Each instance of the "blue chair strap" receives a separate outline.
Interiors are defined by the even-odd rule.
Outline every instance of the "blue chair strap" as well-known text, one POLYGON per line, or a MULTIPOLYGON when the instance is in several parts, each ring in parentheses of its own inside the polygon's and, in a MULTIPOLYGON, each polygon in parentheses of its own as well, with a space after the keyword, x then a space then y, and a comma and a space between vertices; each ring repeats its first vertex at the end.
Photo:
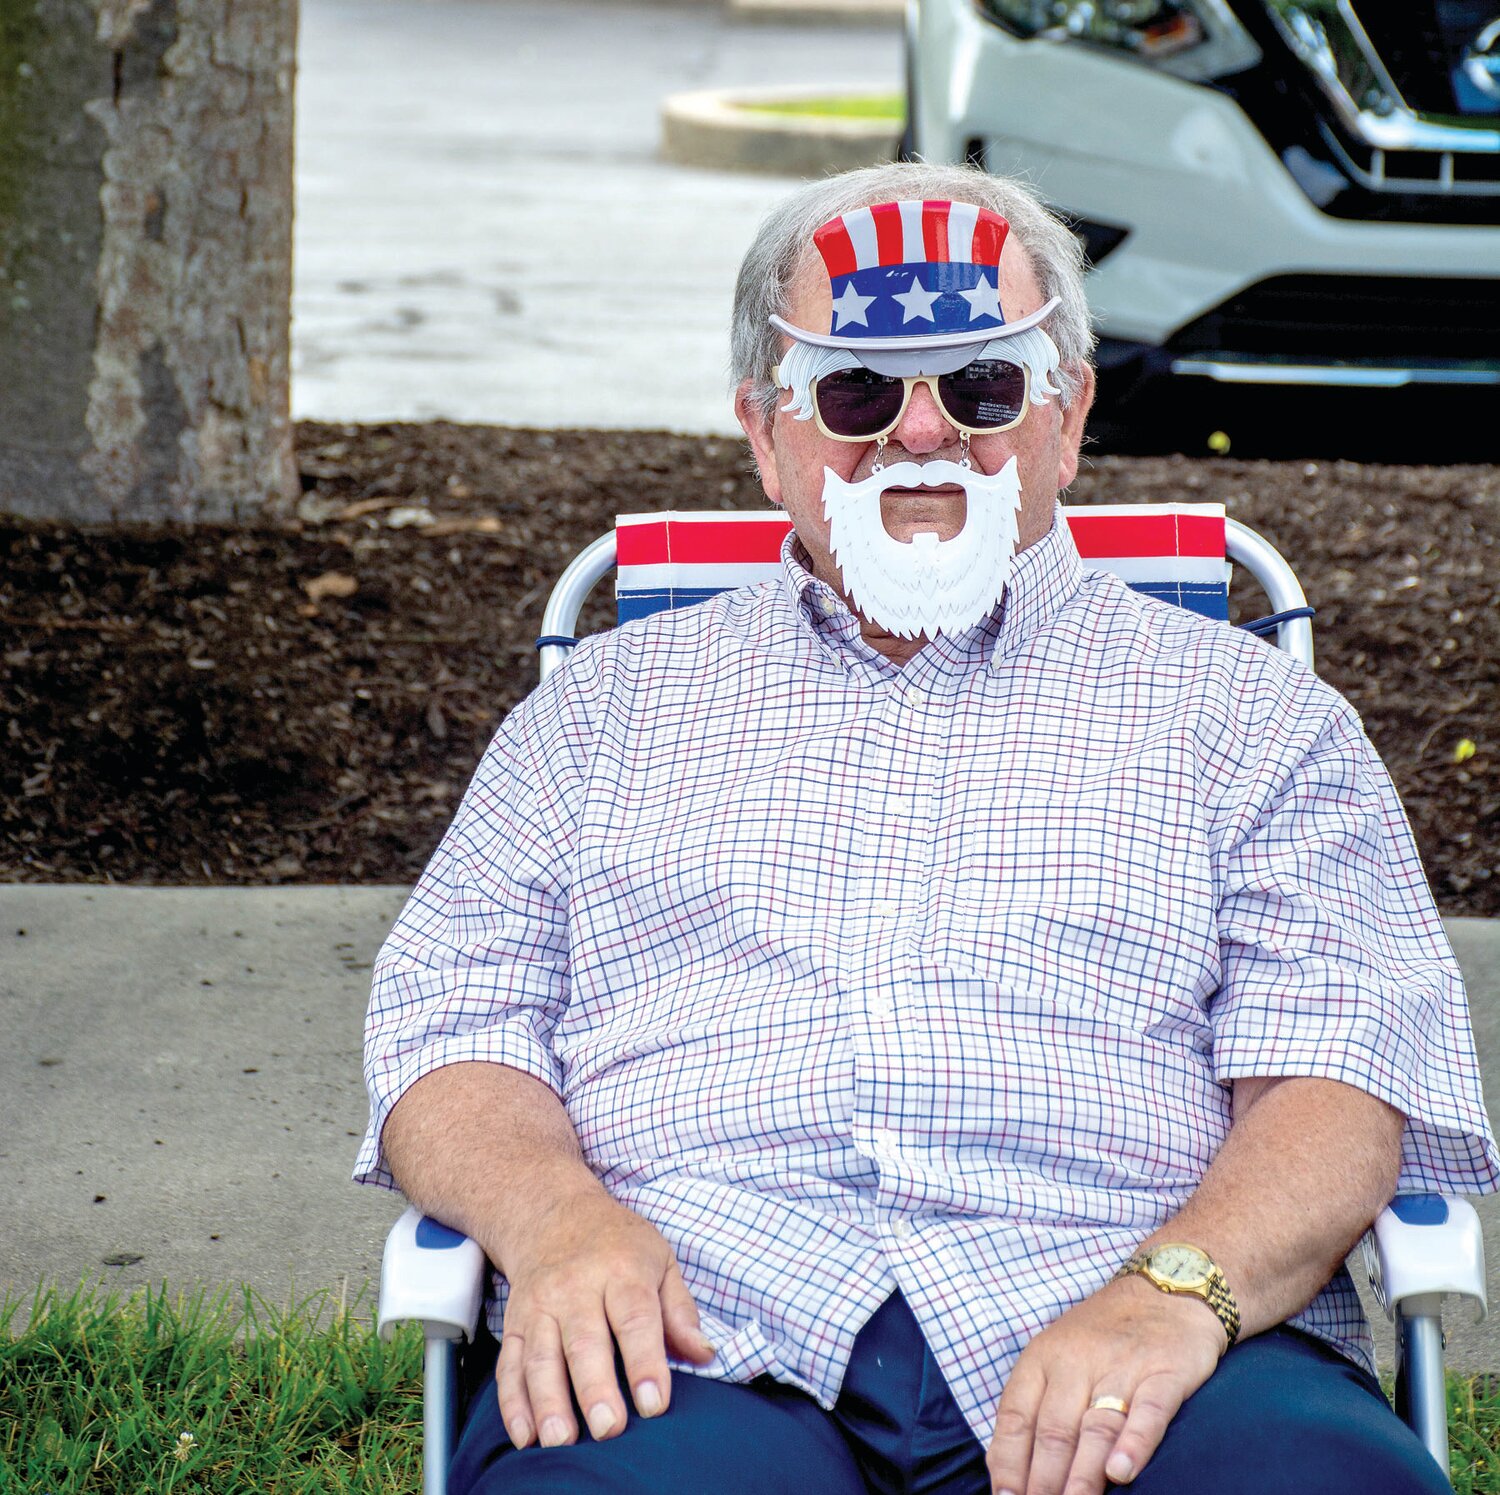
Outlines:
POLYGON ((1316 609, 1309 606, 1274 613, 1256 620, 1240 623, 1239 627, 1258 636, 1264 637, 1272 635, 1281 624, 1304 618, 1310 619, 1316 615, 1316 609))

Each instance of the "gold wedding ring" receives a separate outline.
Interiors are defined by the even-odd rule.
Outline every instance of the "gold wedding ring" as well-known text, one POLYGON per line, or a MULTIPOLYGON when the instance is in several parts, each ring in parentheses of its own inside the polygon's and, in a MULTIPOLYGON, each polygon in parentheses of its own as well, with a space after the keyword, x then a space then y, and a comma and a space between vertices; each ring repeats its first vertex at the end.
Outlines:
POLYGON ((1090 1404, 1090 1410, 1107 1410, 1129 1416, 1129 1403, 1122 1398, 1112 1395, 1102 1395, 1095 1398, 1090 1404))

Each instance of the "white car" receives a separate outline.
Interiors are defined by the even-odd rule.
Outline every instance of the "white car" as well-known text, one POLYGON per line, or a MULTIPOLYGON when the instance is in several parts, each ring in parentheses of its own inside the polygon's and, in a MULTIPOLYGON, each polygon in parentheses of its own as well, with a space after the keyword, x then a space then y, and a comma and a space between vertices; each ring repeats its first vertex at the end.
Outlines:
POLYGON ((1500 456, 1500 0, 992 0, 908 0, 908 152, 933 161, 975 160, 995 172, 1025 176, 1074 223, 1089 252, 1105 419, 1136 401, 1251 385, 1284 411, 1293 388, 1403 392, 1394 410, 1415 411, 1424 393, 1487 411, 1487 454, 1500 456))

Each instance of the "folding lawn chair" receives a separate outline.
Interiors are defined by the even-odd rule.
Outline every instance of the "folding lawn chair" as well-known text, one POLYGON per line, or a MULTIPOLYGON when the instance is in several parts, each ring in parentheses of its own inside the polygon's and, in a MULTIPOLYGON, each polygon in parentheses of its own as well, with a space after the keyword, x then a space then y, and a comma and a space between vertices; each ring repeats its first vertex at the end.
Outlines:
MULTIPOLYGON (((1271 615, 1243 626, 1269 637, 1300 661, 1312 666, 1311 609, 1290 566, 1261 535, 1225 515, 1222 504, 1084 506, 1063 510, 1086 566, 1114 572, 1135 589, 1227 623, 1230 568, 1243 565, 1265 591, 1271 615)), ((780 511, 621 515, 616 530, 587 546, 560 576, 545 609, 538 646, 543 679, 566 659, 582 604, 600 580, 616 569, 619 622, 694 603, 734 586, 775 579, 788 520, 780 511)), ((1441 1313, 1446 1296, 1469 1299, 1481 1319, 1487 1310, 1482 1236, 1476 1211, 1465 1199, 1406 1194, 1392 1199, 1360 1246, 1373 1291, 1395 1326, 1396 1408, 1447 1474, 1448 1450, 1441 1313)), ((444 1495, 462 1399, 459 1347, 477 1335, 488 1264, 475 1242, 408 1208, 386 1239, 378 1319, 383 1336, 410 1320, 424 1325, 424 1492, 444 1495)))

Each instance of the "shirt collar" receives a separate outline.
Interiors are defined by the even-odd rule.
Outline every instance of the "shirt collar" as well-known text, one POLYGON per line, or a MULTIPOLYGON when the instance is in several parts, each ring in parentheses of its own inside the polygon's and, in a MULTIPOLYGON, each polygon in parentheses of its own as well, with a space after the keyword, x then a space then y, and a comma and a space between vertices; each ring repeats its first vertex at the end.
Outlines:
MULTIPOLYGON (((952 668, 968 668, 987 658, 993 668, 1054 618, 1081 585, 1082 565, 1070 529, 1057 504, 1051 529, 1043 538, 1018 553, 999 608, 968 633, 951 638, 940 637, 920 652, 918 659, 941 656, 952 668)), ((857 620, 834 588, 811 573, 809 556, 794 530, 785 539, 781 554, 786 592, 803 626, 810 630, 823 646, 837 656, 841 645, 863 652, 870 649, 860 638, 857 620)))

